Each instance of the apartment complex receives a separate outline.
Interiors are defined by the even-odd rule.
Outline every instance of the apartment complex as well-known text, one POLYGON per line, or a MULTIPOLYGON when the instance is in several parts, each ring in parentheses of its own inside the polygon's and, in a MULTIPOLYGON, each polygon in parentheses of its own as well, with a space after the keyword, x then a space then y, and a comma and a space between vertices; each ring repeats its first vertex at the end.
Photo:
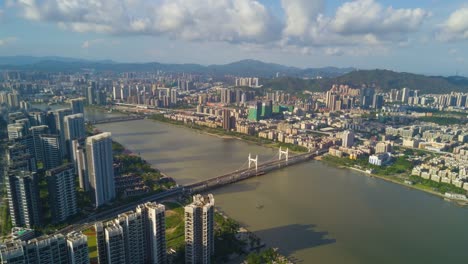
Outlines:
POLYGON ((166 251, 165 228, 165 209, 164 205, 155 203, 147 203, 138 206, 135 211, 131 211, 121 214, 115 219, 111 221, 103 223, 96 223, 95 227, 97 243, 99 263, 106 263, 143 264, 147 263, 158 264, 162 264, 167 263, 166 251))
POLYGON ((193 202, 185 207, 185 240, 186 244, 185 251, 185 263, 190 264, 207 264, 211 263, 211 257, 214 253, 214 198, 212 194, 206 196, 198 195, 193 196, 193 202))
POLYGON ((96 208, 109 202, 115 198, 115 184, 113 166, 112 139, 111 134, 107 132, 86 138, 86 143, 87 167, 90 187, 92 194, 92 198, 96 208))

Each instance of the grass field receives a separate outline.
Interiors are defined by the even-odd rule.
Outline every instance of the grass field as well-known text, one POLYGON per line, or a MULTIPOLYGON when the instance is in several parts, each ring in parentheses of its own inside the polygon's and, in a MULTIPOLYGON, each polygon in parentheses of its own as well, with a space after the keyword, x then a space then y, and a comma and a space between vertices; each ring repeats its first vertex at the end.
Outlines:
POLYGON ((97 248, 96 233, 94 229, 95 228, 91 228, 86 230, 82 233, 85 234, 87 236, 88 242, 89 258, 90 256, 91 263, 97 263, 97 248))
POLYGON ((184 246, 184 209, 181 205, 174 203, 163 203, 166 207, 166 233, 167 249, 172 248, 177 250, 184 246))

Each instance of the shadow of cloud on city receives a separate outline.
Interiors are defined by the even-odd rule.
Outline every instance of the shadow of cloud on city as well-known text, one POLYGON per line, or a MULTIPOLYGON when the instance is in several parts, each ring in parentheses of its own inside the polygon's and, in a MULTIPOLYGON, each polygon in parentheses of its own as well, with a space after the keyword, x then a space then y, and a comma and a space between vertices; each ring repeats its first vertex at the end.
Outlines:
MULTIPOLYGON (((268 241, 266 246, 270 247, 279 248, 280 253, 288 257, 296 252, 300 250, 322 246, 336 243, 336 239, 328 238, 328 232, 317 231, 315 225, 309 225, 293 224, 253 232, 264 241, 268 241)), ((297 260, 294 262, 298 262, 301 260, 297 260)))

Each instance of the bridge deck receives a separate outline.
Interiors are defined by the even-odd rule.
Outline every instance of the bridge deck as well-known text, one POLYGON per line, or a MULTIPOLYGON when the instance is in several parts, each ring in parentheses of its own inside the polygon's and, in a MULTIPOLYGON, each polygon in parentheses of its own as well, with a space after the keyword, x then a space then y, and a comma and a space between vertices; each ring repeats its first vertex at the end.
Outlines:
POLYGON ((145 119, 145 117, 143 116, 125 116, 121 117, 117 117, 104 119, 100 120, 96 120, 88 121, 87 123, 92 125, 101 124, 111 123, 122 122, 145 119))

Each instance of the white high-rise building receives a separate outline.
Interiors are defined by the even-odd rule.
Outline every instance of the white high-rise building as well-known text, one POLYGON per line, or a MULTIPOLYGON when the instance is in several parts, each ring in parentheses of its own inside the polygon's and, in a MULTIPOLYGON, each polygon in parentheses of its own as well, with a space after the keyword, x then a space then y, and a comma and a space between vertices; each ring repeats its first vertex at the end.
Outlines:
POLYGON ((24 127, 24 126, 25 125, 16 123, 14 124, 10 124, 7 126, 8 138, 10 140, 17 139, 15 138, 20 138, 26 135, 24 127))
POLYGON ((65 139, 67 140, 71 140, 79 138, 82 138, 86 136, 85 123, 84 117, 83 114, 72 114, 74 115, 69 115, 64 117, 64 131, 65 139))
POLYGON ((67 148, 67 152, 69 159, 71 159, 73 154, 72 151, 72 140, 73 140, 86 137, 85 122, 83 114, 79 113, 81 114, 77 114, 65 116, 64 121, 64 129, 65 143, 67 148))
MULTIPOLYGON (((146 211, 146 235, 147 233, 146 241, 146 246, 149 251, 147 255, 149 258, 146 263, 158 264, 162 264, 167 262, 166 249, 165 226, 165 206, 161 204, 153 203, 147 203, 143 205, 146 211)), ((137 208, 137 213, 139 210, 142 206, 141 206, 137 208)))
POLYGON ((61 136, 57 135, 44 134, 39 136, 41 140, 42 144, 42 149, 44 161, 44 165, 43 163, 45 169, 51 169, 60 166, 62 163, 62 149, 60 137, 61 136))
POLYGON ((67 243, 65 237, 60 234, 50 236, 45 236, 29 240, 25 247, 25 251, 27 262, 25 263, 41 263, 60 264, 64 264, 68 263, 67 243))
POLYGON ((113 165, 112 140, 111 133, 106 132, 86 138, 86 147, 87 165, 88 175, 92 198, 95 205, 97 207, 109 202, 115 198, 115 183, 113 165))
POLYGON ((115 220, 104 223, 95 223, 99 263, 115 263, 111 260, 117 258, 117 253, 112 252, 113 248, 122 247, 122 254, 118 256, 124 259, 124 263, 141 264, 151 263, 152 264, 167 264, 165 232, 165 209, 164 205, 155 203, 146 203, 138 206, 135 211, 131 211, 121 214, 115 220), (118 238, 122 240, 123 245, 120 245, 118 238))
POLYGON ((83 234, 80 232, 72 232, 67 235, 67 244, 68 250, 69 264, 89 264, 90 262, 88 248, 87 240, 87 236, 83 234))
POLYGON ((118 86, 113 86, 112 92, 113 96, 113 100, 116 100, 121 98, 120 89, 120 87, 118 86))
POLYGON ((29 130, 33 138, 34 152, 33 154, 38 162, 44 162, 44 158, 42 150, 42 142, 40 136, 41 135, 47 134, 49 133, 49 129, 47 125, 40 125, 38 126, 32 126, 29 130))
POLYGON ((124 232, 122 226, 116 223, 110 223, 105 227, 104 232, 106 243, 107 263, 112 264, 126 264, 126 259, 125 252, 126 254, 125 245, 124 232))
MULTIPOLYGON (((60 137, 60 145, 63 149, 66 146, 65 141, 65 132, 64 121, 66 116, 71 115, 72 115, 72 110, 68 108, 64 108, 66 109, 59 109, 54 111, 53 113, 55 120, 56 130, 60 137)), ((61 153, 63 159, 66 153, 67 152, 63 151, 61 153)))
POLYGON ((406 87, 402 89, 402 98, 401 96, 402 100, 401 99, 402 103, 408 103, 409 96, 409 92, 410 92, 408 88, 407 89, 406 87))
POLYGON ((5 182, 7 193, 8 206, 13 226, 32 228, 36 226, 41 226, 40 205, 39 196, 38 179, 36 173, 23 171, 11 171, 5 178, 5 182))
POLYGON ((0 259, 1 263, 21 264, 41 264, 45 263, 50 264, 89 264, 88 248, 86 238, 87 237, 79 233, 77 234, 69 234, 67 238, 60 234, 35 238, 28 241, 14 240, 7 241, 0 248, 0 259))
POLYGON ((88 191, 89 189, 89 181, 87 167, 86 152, 85 143, 85 139, 83 138, 81 139, 72 140, 72 160, 75 166, 76 174, 78 175, 79 183, 80 188, 84 190, 84 191, 88 191))
POLYGON ((85 98, 77 98, 75 99, 71 99, 70 102, 70 106, 72 110, 72 114, 84 114, 84 104, 85 98))
POLYGON ((13 241, 9 241, 3 245, 0 249, 0 259, 1 263, 22 264, 26 263, 26 259, 22 241, 18 240, 11 240, 13 241))
POLYGON ((186 244, 185 249, 185 264, 207 264, 211 263, 211 257, 214 253, 214 198, 211 193, 207 196, 197 195, 193 196, 193 202, 189 205, 185 206, 185 240, 186 244))
POLYGON ((351 131, 344 131, 342 137, 342 146, 345 147, 352 147, 354 144, 354 136, 355 136, 353 132, 351 131))
POLYGON ((121 226, 123 230, 123 234, 125 246, 125 253, 126 263, 144 264, 145 254, 145 242, 144 221, 142 213, 130 211, 122 214, 119 214, 115 222, 121 226))
POLYGON ((46 171, 46 176, 49 193, 51 212, 52 210, 52 222, 61 222, 78 213, 75 180, 76 178, 73 164, 70 163, 65 165, 46 171))

